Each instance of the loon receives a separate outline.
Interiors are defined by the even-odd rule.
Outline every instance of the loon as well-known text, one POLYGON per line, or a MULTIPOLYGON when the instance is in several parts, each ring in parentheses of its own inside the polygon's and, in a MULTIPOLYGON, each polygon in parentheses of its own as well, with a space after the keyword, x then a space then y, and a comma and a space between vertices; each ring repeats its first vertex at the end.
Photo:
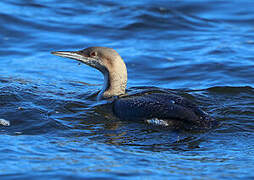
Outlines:
POLYGON ((127 75, 127 68, 122 58, 114 49, 105 47, 89 47, 79 51, 58 51, 52 52, 52 54, 63 57, 74 59, 98 70, 104 75, 104 86, 97 96, 98 100, 109 99, 113 99, 112 104, 112 109, 115 116, 122 120, 146 122, 147 123, 175 129, 190 130, 207 130, 217 125, 217 122, 195 104, 185 98, 172 93, 164 93, 160 92, 150 93, 146 93, 139 95, 126 95, 127 75))

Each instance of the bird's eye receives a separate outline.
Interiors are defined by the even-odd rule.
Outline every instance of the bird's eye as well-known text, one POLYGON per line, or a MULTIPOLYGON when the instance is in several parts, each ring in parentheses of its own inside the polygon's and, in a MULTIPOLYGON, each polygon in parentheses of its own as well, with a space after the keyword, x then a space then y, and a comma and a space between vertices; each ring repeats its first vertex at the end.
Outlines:
POLYGON ((90 53, 90 57, 96 57, 97 56, 97 52, 95 51, 94 51, 90 53))

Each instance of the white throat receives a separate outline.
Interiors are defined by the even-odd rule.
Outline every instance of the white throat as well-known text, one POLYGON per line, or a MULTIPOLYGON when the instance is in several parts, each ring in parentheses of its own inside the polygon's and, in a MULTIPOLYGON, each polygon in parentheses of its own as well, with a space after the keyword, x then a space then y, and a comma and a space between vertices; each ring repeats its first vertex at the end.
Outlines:
POLYGON ((106 71, 103 72, 104 78, 104 83, 102 88, 97 97, 97 100, 102 100, 104 97, 104 92, 108 89, 109 85, 109 73, 106 71))

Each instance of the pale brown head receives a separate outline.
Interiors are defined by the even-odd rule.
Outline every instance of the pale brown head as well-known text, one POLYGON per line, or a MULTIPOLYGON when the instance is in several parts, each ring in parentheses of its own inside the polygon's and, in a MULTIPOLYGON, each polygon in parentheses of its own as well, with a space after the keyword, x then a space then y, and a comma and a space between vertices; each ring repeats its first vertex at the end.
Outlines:
POLYGON ((125 93, 126 86, 127 82, 127 70, 124 62, 121 57, 114 49, 105 47, 90 47, 83 50, 77 51, 60 51, 52 52, 52 54, 63 57, 71 58, 72 59, 77 60, 90 66, 97 69, 104 74, 104 86, 102 90, 99 95, 99 98, 108 98, 114 96, 118 96, 125 93))

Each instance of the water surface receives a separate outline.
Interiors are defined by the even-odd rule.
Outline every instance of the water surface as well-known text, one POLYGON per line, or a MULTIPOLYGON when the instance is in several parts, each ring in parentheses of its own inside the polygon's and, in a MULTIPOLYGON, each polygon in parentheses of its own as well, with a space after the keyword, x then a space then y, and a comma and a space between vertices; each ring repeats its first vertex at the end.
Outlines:
POLYGON ((10 126, 0 126, 0 155, 1 159, 0 170, 1 179, 84 179, 88 178, 119 179, 129 178, 144 179, 194 179, 212 179, 253 178, 254 163, 254 82, 253 78, 254 62, 254 1, 191 1, 131 1, 127 2, 103 1, 88 1, 74 0, 70 2, 57 0, 35 0, 31 1, 13 0, 2 0, 0 14, 0 51, 1 55, 0 68, 0 118, 10 121, 10 126), (59 58, 50 54, 51 51, 62 50, 79 50, 91 46, 105 46, 115 48, 126 62, 128 70, 128 93, 153 87, 173 90, 194 101, 221 123, 221 126, 208 132, 197 133, 187 132, 178 132, 152 127, 145 124, 120 121, 115 119, 107 110, 96 103, 96 94, 100 89, 104 77, 96 70, 68 59, 59 58))

